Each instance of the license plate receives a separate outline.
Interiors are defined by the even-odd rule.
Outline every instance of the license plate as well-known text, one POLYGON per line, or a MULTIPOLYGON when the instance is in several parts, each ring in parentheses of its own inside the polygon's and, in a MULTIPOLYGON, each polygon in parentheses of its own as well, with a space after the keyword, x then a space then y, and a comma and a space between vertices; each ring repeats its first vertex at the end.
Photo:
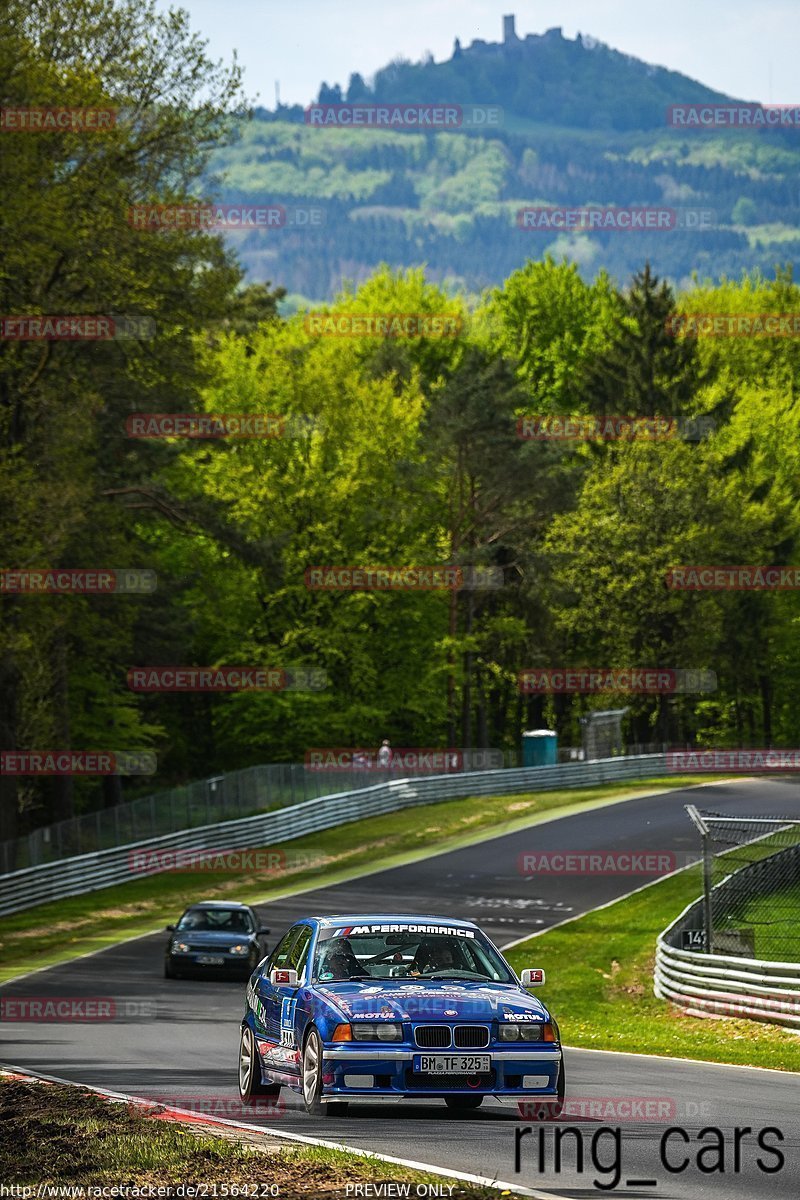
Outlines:
POLYGON ((224 965, 225 961, 224 956, 202 955, 197 956, 197 962, 202 965, 224 965))
POLYGON ((472 1054, 456 1054, 454 1055, 414 1055, 414 1072, 421 1074, 461 1074, 470 1075, 491 1073, 491 1057, 487 1054, 476 1055, 472 1054))

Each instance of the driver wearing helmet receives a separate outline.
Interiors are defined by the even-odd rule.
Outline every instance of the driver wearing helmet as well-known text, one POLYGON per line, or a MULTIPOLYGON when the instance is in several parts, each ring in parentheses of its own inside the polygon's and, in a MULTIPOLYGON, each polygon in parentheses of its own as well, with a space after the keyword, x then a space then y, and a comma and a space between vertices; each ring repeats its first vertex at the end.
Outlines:
POLYGON ((327 980, 347 980, 353 975, 364 975, 365 973, 356 956, 348 939, 344 938, 334 940, 326 947, 320 961, 320 978, 327 980))
POLYGON ((410 974, 425 974, 456 967, 456 960, 452 945, 444 939, 435 939, 427 938, 420 943, 410 970, 410 974))

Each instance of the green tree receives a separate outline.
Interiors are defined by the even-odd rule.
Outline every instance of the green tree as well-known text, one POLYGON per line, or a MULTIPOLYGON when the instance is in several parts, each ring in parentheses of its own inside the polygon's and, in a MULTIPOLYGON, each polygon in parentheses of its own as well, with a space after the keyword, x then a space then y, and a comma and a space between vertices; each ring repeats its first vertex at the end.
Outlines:
MULTIPOLYGON (((121 426, 127 412, 164 405, 186 406, 196 394, 200 376, 191 333, 222 314, 240 274, 216 237, 201 233, 144 234, 128 221, 129 205, 143 201, 184 202, 199 185, 207 159, 240 95, 238 73, 212 64, 181 11, 161 15, 152 3, 106 0, 55 4, 51 0, 9 1, 0 31, 0 76, 5 107, 115 108, 120 115, 114 126, 101 132, 85 129, 5 135, 0 177, 3 194, 0 281, 3 314, 135 314, 152 327, 112 341, 4 341, 0 361, 0 463, 4 504, 0 531, 10 567, 136 566, 140 551, 129 511, 113 497, 134 497, 147 469, 137 447, 125 444, 121 426)), ((75 597, 0 596, 0 703, 5 747, 73 746, 75 703, 69 683, 77 654, 102 636, 106 616, 75 597)), ((71 779, 18 786, 12 776, 2 778, 2 834, 13 835, 20 809, 44 804, 52 816, 69 815, 73 802, 71 779)), ((136 721, 118 661, 112 670, 95 672, 96 702, 121 716, 108 735, 147 744, 153 731, 136 721)), ((130 614, 119 609, 120 626, 131 630, 130 614)))

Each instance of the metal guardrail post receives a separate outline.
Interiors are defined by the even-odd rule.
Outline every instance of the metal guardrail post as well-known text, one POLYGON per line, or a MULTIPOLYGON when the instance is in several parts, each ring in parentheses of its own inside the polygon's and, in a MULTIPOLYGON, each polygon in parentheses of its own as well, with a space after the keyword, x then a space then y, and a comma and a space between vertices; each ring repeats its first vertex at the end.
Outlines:
POLYGON ((702 860, 703 864, 703 899, 705 946, 705 953, 713 954, 713 927, 711 894, 712 886, 712 857, 708 826, 695 805, 685 805, 685 810, 701 835, 702 860))

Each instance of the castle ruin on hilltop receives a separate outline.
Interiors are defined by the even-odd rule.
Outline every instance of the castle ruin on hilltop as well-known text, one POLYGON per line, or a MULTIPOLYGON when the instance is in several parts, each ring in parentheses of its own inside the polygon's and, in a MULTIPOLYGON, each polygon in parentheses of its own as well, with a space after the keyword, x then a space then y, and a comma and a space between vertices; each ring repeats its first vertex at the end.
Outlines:
MULTIPOLYGON (((463 51, 459 39, 455 40, 453 56, 455 59, 465 53, 495 53, 519 50, 531 45, 536 42, 558 40, 563 39, 562 27, 555 27, 548 30, 543 35, 527 34, 523 40, 517 35, 515 27, 515 15, 503 15, 502 22, 503 42, 491 43, 481 39, 476 39, 463 51)), ((580 34, 577 40, 581 40, 580 34)))

